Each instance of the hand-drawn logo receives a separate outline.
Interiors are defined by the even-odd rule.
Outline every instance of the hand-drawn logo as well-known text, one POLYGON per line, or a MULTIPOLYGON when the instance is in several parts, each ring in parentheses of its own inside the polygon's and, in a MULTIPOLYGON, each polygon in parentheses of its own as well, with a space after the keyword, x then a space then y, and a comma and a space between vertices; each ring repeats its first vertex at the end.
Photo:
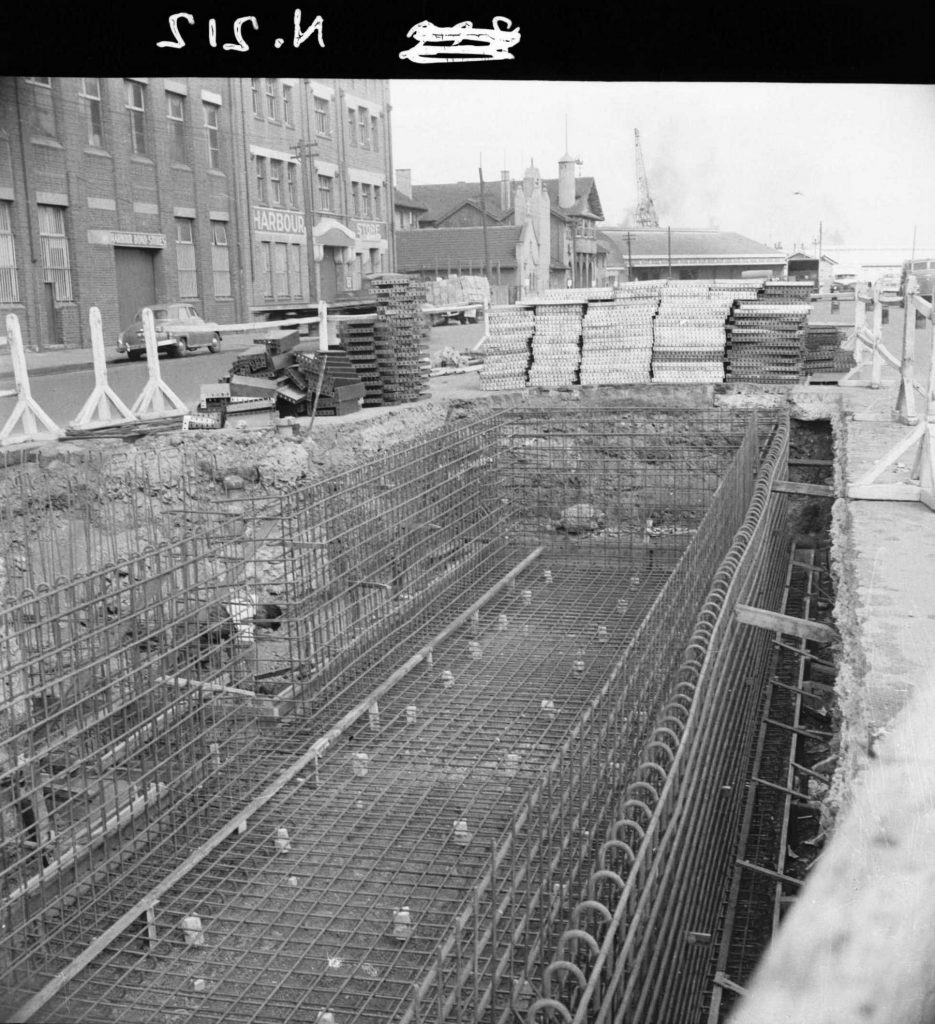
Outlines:
POLYGON ((508 51, 520 41, 520 28, 513 29, 509 18, 497 16, 492 19, 492 28, 474 28, 472 21, 465 21, 448 28, 441 28, 428 21, 419 22, 408 31, 407 36, 417 39, 416 45, 400 53, 400 59, 424 64, 431 63, 502 60, 515 59, 508 51))

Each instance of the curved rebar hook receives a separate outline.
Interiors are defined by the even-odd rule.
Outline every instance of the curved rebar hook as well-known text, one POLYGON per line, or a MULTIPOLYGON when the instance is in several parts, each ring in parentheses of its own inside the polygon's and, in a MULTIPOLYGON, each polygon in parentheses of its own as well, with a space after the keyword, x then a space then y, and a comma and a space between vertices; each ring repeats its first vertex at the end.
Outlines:
POLYGON ((587 980, 582 970, 575 964, 563 959, 557 959, 549 963, 544 970, 543 975, 544 984, 547 991, 551 993, 552 989, 552 976, 559 971, 566 971, 572 974, 579 987, 580 991, 584 991, 587 987, 587 980))
POLYGON ((526 1020, 527 1024, 538 1024, 537 1019, 538 1013, 543 1010, 552 1010, 560 1012, 562 1019, 562 1024, 573 1024, 573 1018, 567 1007, 550 997, 537 999, 527 1010, 526 1020))
POLYGON ((576 928, 580 927, 579 918, 587 911, 596 911, 603 919, 603 924, 609 924, 613 916, 609 909, 602 902, 595 900, 587 899, 577 904, 572 909, 570 916, 571 924, 576 928))
POLYGON ((619 851, 625 854, 629 859, 628 869, 632 867, 636 859, 636 854, 630 845, 617 839, 610 839, 600 846, 598 853, 598 862, 602 870, 605 868, 606 855, 609 850, 619 851))
POLYGON ((601 869, 593 872, 588 881, 588 893, 589 899, 597 901, 595 890, 598 882, 606 879, 610 881, 615 885, 623 892, 626 887, 626 883, 622 877, 615 872, 605 869, 601 869))
MULTIPOLYGON (((600 952, 600 948, 595 938, 586 931, 575 927, 565 930, 560 937, 556 946, 556 954, 560 953, 564 949, 567 942, 584 942, 592 952, 594 958, 596 959, 600 952)), ((577 946, 573 949, 573 953, 577 956, 577 946)))
MULTIPOLYGON (((654 761, 642 761, 638 767, 637 771, 641 773, 644 771, 650 773, 654 772, 659 774, 661 784, 664 785, 668 778, 668 772, 663 766, 654 761)), ((643 778, 639 784, 649 787, 653 793, 655 799, 658 803, 659 796, 655 789, 643 778)))

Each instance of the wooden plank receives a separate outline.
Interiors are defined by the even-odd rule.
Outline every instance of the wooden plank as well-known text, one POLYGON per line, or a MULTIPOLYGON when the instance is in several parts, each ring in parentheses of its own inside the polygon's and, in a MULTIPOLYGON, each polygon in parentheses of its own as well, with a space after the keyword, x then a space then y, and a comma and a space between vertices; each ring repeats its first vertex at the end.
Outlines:
POLYGON ((834 490, 831 485, 817 484, 782 480, 772 483, 771 491, 777 492, 806 495, 820 497, 834 497, 834 490))
POLYGON ((738 859, 736 863, 740 866, 761 874, 781 882, 787 882, 799 886, 804 885, 803 881, 760 866, 747 861, 738 859))
POLYGON ((821 643, 831 643, 838 639, 838 633, 834 628, 828 625, 738 603, 735 607, 735 616, 739 622, 821 643))
POLYGON ((921 487, 916 484, 858 484, 847 486, 847 499, 902 501, 921 501, 921 487))
POLYGON ((855 481, 856 485, 872 484, 883 471, 893 465, 899 458, 903 454, 921 439, 923 431, 920 424, 895 445, 884 455, 862 476, 855 481))
POLYGON ((724 973, 719 971, 715 974, 714 983, 720 987, 743 996, 747 994, 747 989, 731 981, 724 973))
POLYGON ((788 459, 788 465, 793 466, 806 466, 827 467, 831 467, 835 464, 832 460, 801 458, 799 459, 788 459))

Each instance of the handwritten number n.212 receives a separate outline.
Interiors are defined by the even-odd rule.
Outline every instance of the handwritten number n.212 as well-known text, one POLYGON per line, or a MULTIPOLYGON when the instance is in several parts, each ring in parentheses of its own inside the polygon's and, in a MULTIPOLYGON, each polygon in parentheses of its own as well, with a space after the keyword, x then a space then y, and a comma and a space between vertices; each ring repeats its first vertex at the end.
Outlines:
MULTIPOLYGON (((308 28, 303 30, 301 26, 301 9, 296 8, 294 12, 294 32, 293 45, 297 48, 305 42, 313 33, 317 32, 319 45, 323 48, 324 42, 322 37, 323 21, 321 15, 316 16, 308 28)), ((175 41, 162 40, 156 43, 157 47, 181 49, 186 45, 179 28, 179 20, 185 20, 191 25, 195 24, 195 17, 187 12, 179 12, 169 16, 169 27, 175 41)), ((224 43, 222 47, 226 51, 249 52, 249 46, 243 37, 243 25, 250 22, 255 32, 259 29, 258 21, 253 15, 235 19, 233 26, 233 33, 236 43, 224 43)), ((217 45, 217 19, 211 18, 208 23, 209 44, 214 49, 217 45)))

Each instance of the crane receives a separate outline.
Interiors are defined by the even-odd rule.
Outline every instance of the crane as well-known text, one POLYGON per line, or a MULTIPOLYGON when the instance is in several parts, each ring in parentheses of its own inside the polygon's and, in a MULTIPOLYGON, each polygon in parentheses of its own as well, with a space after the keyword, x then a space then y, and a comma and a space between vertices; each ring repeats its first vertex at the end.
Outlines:
POLYGON ((659 227, 658 219, 649 190, 641 148, 639 130, 634 128, 635 140, 637 185, 638 189, 638 204, 636 214, 637 224, 642 227, 659 227))

